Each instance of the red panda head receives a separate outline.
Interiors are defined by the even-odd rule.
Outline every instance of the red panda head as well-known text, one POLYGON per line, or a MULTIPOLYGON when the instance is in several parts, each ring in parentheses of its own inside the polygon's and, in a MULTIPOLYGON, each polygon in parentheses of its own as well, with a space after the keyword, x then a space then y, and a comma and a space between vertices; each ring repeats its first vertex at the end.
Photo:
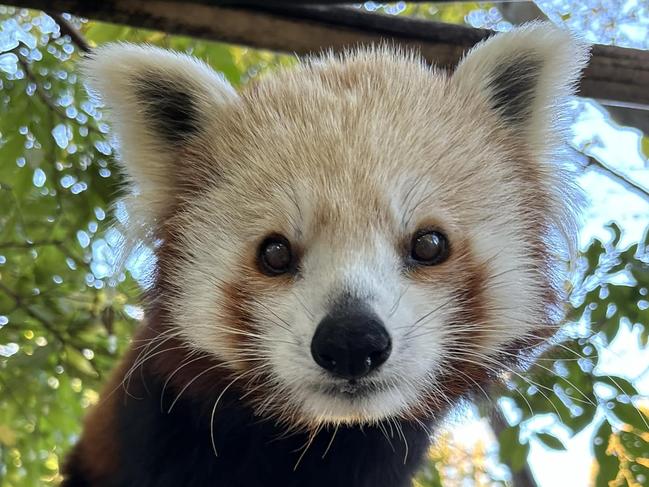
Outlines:
POLYGON ((165 309, 166 324, 188 349, 207 355, 231 372, 242 399, 262 416, 278 418, 288 424, 363 423, 394 417, 428 418, 512 363, 521 353, 552 335, 561 316, 562 258, 574 239, 574 190, 558 158, 564 138, 564 109, 588 50, 564 32, 539 23, 494 37, 471 50, 452 75, 426 65, 414 54, 390 48, 373 48, 309 60, 289 70, 273 73, 239 94, 208 66, 191 57, 154 48, 120 44, 103 47, 84 65, 92 86, 107 103, 120 147, 120 159, 132 185, 127 199, 132 230, 143 230, 160 242, 157 265, 159 278, 153 288, 154 305, 165 309))

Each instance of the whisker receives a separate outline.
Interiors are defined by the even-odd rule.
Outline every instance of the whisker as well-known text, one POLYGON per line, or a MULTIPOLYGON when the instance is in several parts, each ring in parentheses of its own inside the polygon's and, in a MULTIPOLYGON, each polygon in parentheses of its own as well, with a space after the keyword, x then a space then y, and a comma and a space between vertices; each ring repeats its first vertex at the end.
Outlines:
POLYGON ((330 440, 321 458, 324 459, 331 447, 335 438, 339 428, 339 424, 336 424, 334 431, 330 440))
POLYGON ((249 370, 241 374, 236 377, 229 383, 224 388, 216 399, 210 416, 210 430, 211 442, 214 453, 217 458, 218 456, 218 452, 216 446, 214 434, 214 418, 216 413, 217 407, 221 399, 225 393, 235 382, 249 374, 250 374, 262 367, 260 366, 249 370))
POLYGON ((308 450, 311 446, 315 438, 322 428, 322 425, 320 425, 311 433, 310 434, 308 440, 293 469, 293 471, 296 471, 303 458, 308 450))

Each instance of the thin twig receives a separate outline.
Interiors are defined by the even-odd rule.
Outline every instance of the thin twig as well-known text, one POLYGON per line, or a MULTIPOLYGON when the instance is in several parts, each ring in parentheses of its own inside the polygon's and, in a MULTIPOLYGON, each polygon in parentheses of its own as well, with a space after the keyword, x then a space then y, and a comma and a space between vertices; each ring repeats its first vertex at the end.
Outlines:
MULTIPOLYGON (((38 80, 32 71, 28 62, 26 61, 18 54, 17 56, 20 65, 25 72, 26 78, 36 86, 35 92, 42 102, 46 104, 50 110, 62 119, 68 121, 75 121, 75 120, 67 116, 67 114, 57 106, 51 96, 43 89, 38 80)), ((82 126, 87 128, 89 132, 92 132, 100 135, 105 136, 98 128, 90 124, 83 124, 82 126)))
POLYGON ((23 59, 22 56, 18 55, 18 61, 22 68, 25 72, 27 79, 36 85, 36 93, 43 103, 44 103, 53 111, 63 118, 68 119, 67 115, 64 114, 55 103, 50 96, 50 95, 43 91, 37 79, 33 73, 30 67, 28 62, 23 59))
POLYGON ((0 249, 15 248, 23 248, 28 249, 39 246, 56 246, 60 245, 65 242, 61 240, 45 240, 41 241, 37 241, 29 242, 30 241, 22 242, 8 242, 0 243, 0 249))
MULTIPOLYGON (((512 478, 512 483, 513 487, 537 487, 537 482, 527 462, 524 465, 518 472, 511 472, 512 478)), ((500 434, 507 426, 506 422, 497 406, 492 409, 489 419, 490 425, 496 437, 498 439, 500 434)))
POLYGON ((632 180, 622 173, 611 167, 594 157, 589 155, 584 155, 587 159, 586 168, 592 168, 607 176, 621 185, 629 191, 641 197, 647 201, 649 201, 649 189, 642 186, 632 180))
MULTIPOLYGON (((23 301, 23 297, 0 282, 0 291, 2 291, 8 296, 13 299, 17 307, 23 310, 29 316, 36 320, 49 332, 54 336, 61 345, 65 346, 69 346, 75 349, 80 353, 82 353, 82 347, 71 342, 71 340, 64 337, 57 327, 49 320, 23 301)), ((90 366, 98 377, 101 377, 100 372, 92 362, 88 361, 90 366)))
POLYGON ((92 51, 91 46, 83 36, 69 21, 64 18, 62 14, 55 12, 46 11, 45 13, 51 17, 59 26, 61 34, 69 36, 74 44, 83 52, 88 53, 92 51))
POLYGON ((61 334, 57 328, 46 318, 23 302, 23 297, 0 282, 0 290, 13 299, 17 306, 24 310, 26 314, 27 314, 38 321, 59 340, 59 342, 65 345, 68 341, 61 334))

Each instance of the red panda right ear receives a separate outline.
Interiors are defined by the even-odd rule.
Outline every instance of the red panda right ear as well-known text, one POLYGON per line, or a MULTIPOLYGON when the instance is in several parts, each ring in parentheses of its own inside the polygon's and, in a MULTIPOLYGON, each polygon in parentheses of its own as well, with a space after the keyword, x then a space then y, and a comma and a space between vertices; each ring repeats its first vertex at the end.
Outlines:
POLYGON ((501 122, 513 129, 512 133, 517 135, 534 149, 544 148, 563 140, 565 126, 564 113, 568 97, 574 94, 576 83, 588 59, 589 48, 585 42, 547 22, 527 24, 505 33, 497 34, 473 47, 460 63, 452 77, 452 82, 462 89, 467 96, 483 99, 499 116, 501 122))
POLYGON ((220 111, 238 99, 237 93, 223 77, 201 61, 190 56, 154 47, 115 43, 100 47, 88 58, 83 61, 82 67, 91 91, 97 94, 106 105, 110 122, 116 138, 120 162, 131 183, 131 192, 134 196, 133 206, 137 206, 144 224, 150 225, 165 214, 170 196, 177 193, 183 177, 195 162, 184 158, 185 151, 200 135, 209 131, 220 111))

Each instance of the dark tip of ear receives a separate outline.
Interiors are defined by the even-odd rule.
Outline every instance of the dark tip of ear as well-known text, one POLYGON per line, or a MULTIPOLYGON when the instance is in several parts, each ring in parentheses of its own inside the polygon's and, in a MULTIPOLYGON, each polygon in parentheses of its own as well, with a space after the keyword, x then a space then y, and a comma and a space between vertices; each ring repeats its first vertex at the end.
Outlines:
POLYGON ((186 87, 181 86, 173 81, 157 78, 155 74, 146 77, 140 76, 134 80, 136 97, 143 108, 147 118, 146 123, 150 123, 159 136, 171 143, 178 143, 197 133, 199 128, 198 121, 198 110, 195 100, 186 87))
POLYGON ((534 99, 542 68, 542 62, 532 53, 523 53, 516 57, 496 66, 493 71, 493 77, 490 83, 493 106, 507 122, 523 122, 531 116, 534 99))

